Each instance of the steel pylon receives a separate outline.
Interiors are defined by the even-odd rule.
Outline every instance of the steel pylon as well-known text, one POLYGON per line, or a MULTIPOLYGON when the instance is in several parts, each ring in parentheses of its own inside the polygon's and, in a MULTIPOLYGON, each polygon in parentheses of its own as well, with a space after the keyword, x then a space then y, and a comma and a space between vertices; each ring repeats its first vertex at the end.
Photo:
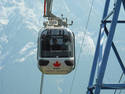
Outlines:
POLYGON ((107 90, 112 89, 125 89, 125 84, 105 84, 103 83, 103 79, 105 74, 106 66, 107 68, 107 63, 109 55, 111 48, 111 46, 115 54, 117 59, 118 59, 118 63, 119 63, 124 74, 125 74, 125 67, 121 58, 118 51, 117 50, 115 45, 113 41, 113 38, 115 33, 116 25, 120 23, 123 23, 124 25, 125 21, 123 20, 118 20, 119 15, 122 3, 125 11, 125 0, 116 0, 111 12, 109 12, 110 2, 111 4, 110 0, 106 0, 105 3, 105 5, 103 15, 101 22, 99 33, 98 39, 96 47, 95 55, 94 56, 93 63, 90 76, 87 92, 87 94, 100 94, 100 91, 103 89, 107 90), (107 41, 105 47, 104 47, 103 43, 104 34, 108 35, 107 36, 107 41), (110 25, 110 27, 108 31, 106 24, 107 25, 108 22, 110 25), (112 17, 112 20, 108 20, 109 17, 112 17), (98 68, 97 70, 97 65, 99 65, 98 68), (96 73, 97 71, 97 75, 95 78, 96 73), (103 46, 104 48, 104 52, 103 50, 103 46), (94 82, 95 80, 95 84, 94 82))

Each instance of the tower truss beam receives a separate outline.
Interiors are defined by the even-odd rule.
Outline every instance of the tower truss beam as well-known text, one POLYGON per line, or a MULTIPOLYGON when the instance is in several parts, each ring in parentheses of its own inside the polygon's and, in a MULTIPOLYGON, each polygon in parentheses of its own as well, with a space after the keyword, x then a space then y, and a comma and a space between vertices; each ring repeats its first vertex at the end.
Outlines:
POLYGON ((108 14, 110 2, 110 0, 106 0, 105 5, 105 6, 102 19, 101 23, 100 28, 97 44, 95 54, 93 61, 93 63, 90 76, 89 83, 88 87, 87 94, 100 94, 101 90, 102 89, 106 89, 104 90, 111 89, 125 89, 125 84, 103 84, 103 80, 105 72, 107 66, 107 62, 109 57, 109 55, 111 48, 112 47, 115 53, 116 57, 118 60, 122 70, 125 75, 125 67, 121 58, 113 42, 113 38, 115 34, 116 25, 119 23, 125 23, 125 20, 118 20, 120 10, 122 2, 125 10, 125 0, 116 0, 116 2, 115 2, 113 10, 108 14), (103 50, 103 46, 104 32, 105 32, 107 36, 107 40, 106 45, 104 49, 104 52, 103 50), (107 27, 106 29, 106 24, 108 23, 112 24, 110 26, 109 33, 107 27), (111 16, 112 14, 112 20, 106 20, 111 16), (95 75, 97 71, 97 78, 95 78, 95 75), (94 80, 96 80, 95 85, 93 84, 94 82, 94 80), (97 70, 97 66, 98 64, 98 68, 97 70))

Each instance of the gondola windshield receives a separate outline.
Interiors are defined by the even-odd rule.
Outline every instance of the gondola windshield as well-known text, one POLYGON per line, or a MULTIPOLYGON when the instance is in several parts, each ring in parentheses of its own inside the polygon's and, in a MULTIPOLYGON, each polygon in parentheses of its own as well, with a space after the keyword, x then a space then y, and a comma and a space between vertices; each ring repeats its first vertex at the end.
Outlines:
POLYGON ((73 48, 72 44, 73 46, 73 41, 71 37, 71 35, 67 30, 63 29, 47 29, 43 31, 40 38, 41 41, 40 42, 41 46, 40 44, 41 49, 40 53, 41 57, 73 57, 73 50, 72 46, 73 48))

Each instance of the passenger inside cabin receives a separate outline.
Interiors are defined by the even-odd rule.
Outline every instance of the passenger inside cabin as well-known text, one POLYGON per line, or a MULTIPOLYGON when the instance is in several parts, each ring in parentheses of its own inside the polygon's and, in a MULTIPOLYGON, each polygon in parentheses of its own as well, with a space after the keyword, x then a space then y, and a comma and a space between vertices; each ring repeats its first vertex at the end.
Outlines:
POLYGON ((46 37, 48 36, 42 35, 42 41, 41 46, 44 51, 49 51, 50 49, 50 42, 49 38, 46 37))
POLYGON ((53 44, 52 49, 55 50, 60 50, 60 44, 59 46, 58 42, 56 38, 53 39, 53 44))

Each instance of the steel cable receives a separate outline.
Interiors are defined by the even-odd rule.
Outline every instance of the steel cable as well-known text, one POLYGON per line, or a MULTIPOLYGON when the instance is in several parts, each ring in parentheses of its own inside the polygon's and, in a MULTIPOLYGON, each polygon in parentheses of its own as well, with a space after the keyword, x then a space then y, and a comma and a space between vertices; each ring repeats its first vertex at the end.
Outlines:
MULTIPOLYGON (((88 18, 86 23, 84 35, 82 41, 79 54, 78 53, 78 57, 77 62, 78 62, 76 66, 80 65, 79 64, 79 62, 82 50, 83 44, 85 40, 85 38, 87 31, 88 27, 91 14, 93 6, 94 0, 92 0, 91 6, 89 11, 88 18)), ((70 94, 72 93, 72 89, 73 87, 76 74, 77 68, 74 70, 73 80, 72 78, 71 87, 69 93, 70 94)))
POLYGON ((44 74, 42 73, 41 79, 40 90, 40 94, 42 94, 43 90, 43 84, 44 78, 44 74))
MULTIPOLYGON (((120 83, 124 74, 125 73, 122 73, 118 82, 119 83, 120 83)), ((118 89, 115 89, 114 94, 116 94, 117 90, 118 89)), ((120 93, 118 94, 121 94, 121 90, 120 93)))

